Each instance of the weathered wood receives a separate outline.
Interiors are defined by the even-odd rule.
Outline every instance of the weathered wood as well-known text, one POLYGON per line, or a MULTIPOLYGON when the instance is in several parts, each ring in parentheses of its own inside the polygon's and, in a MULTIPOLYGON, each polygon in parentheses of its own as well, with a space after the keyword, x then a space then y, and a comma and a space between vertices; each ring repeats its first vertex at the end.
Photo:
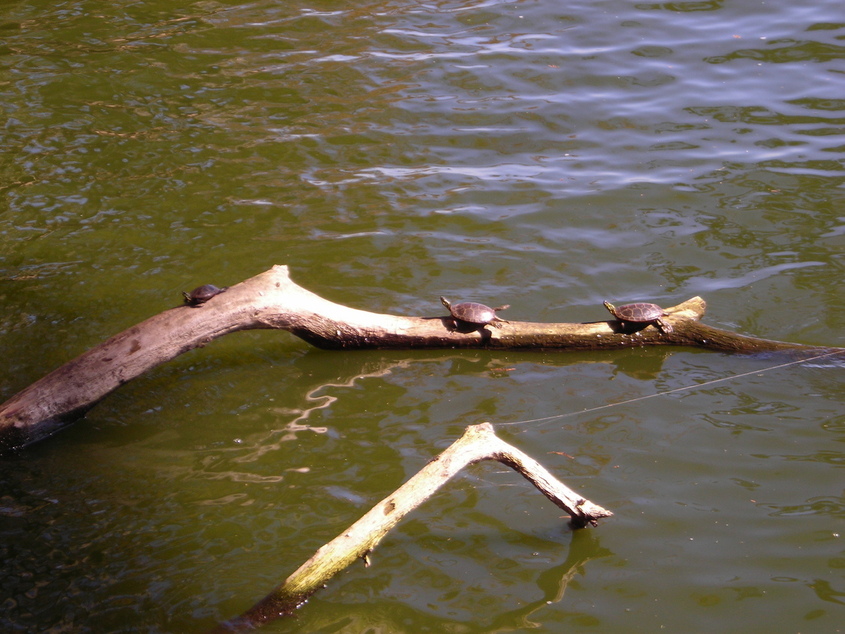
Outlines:
POLYGON ((111 338, 49 374, 0 405, 0 451, 17 448, 46 437, 83 414, 114 389, 154 367, 214 339, 236 331, 252 329, 283 329, 318 347, 337 350, 362 349, 459 348, 573 350, 597 350, 649 345, 693 346, 739 353, 784 352, 808 356, 830 349, 745 337, 699 324, 706 306, 702 298, 694 298, 666 310, 674 332, 662 335, 654 326, 625 327, 615 320, 585 324, 517 322, 511 319, 499 328, 482 327, 453 329, 453 320, 443 310, 431 317, 410 317, 373 313, 333 303, 293 283, 285 265, 276 267, 232 287, 199 306, 180 306, 160 313, 111 338))
POLYGON ((454 476, 469 465, 486 460, 495 460, 507 465, 523 475, 541 492, 570 516, 570 524, 574 529, 596 524, 599 519, 613 516, 611 512, 578 495, 558 480, 533 458, 497 437, 489 422, 466 428, 464 435, 428 464, 397 490, 379 503, 335 539, 321 547, 314 555, 267 596, 240 616, 220 626, 214 632, 226 632, 251 630, 262 624, 290 614, 335 575, 358 559, 362 559, 369 566, 369 555, 384 537, 401 519, 428 499, 454 476))

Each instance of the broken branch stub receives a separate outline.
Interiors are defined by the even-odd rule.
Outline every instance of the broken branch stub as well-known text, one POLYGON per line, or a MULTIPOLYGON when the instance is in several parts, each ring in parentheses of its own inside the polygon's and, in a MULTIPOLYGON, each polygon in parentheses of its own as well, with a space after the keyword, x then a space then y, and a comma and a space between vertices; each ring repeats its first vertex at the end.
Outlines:
POLYGON ((368 557, 382 539, 401 519, 428 499, 441 487, 468 465, 487 460, 496 460, 516 470, 532 483, 538 490, 569 515, 569 524, 575 529, 597 524, 599 519, 613 516, 612 512, 597 505, 577 494, 558 480, 536 460, 496 436, 490 423, 467 427, 463 436, 430 462, 396 491, 384 499, 335 539, 321 547, 312 557, 262 600, 238 617, 220 626, 215 632, 247 630, 262 624, 290 614, 335 575, 358 559, 368 562, 368 557))

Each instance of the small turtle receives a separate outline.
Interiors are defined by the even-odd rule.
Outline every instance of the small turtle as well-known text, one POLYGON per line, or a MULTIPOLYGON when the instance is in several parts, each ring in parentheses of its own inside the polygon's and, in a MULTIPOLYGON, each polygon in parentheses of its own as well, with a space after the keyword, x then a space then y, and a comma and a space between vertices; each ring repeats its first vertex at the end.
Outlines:
POLYGON ((659 332, 666 334, 670 333, 674 330, 671 325, 663 320, 662 317, 668 314, 658 305, 651 303, 632 303, 616 307, 605 300, 603 304, 615 318, 622 322, 638 324, 652 324, 661 331, 659 332))
POLYGON ((509 308, 509 305, 493 308, 479 303, 471 302, 464 302, 455 304, 451 304, 446 298, 441 296, 440 299, 442 303, 449 311, 453 319, 453 324, 456 329, 459 322, 482 327, 489 324, 497 328, 501 327, 499 322, 510 323, 497 316, 495 312, 509 308))
POLYGON ((184 302, 188 305, 194 307, 201 305, 213 297, 225 291, 228 287, 219 288, 211 284, 207 284, 198 287, 189 293, 183 291, 184 302))

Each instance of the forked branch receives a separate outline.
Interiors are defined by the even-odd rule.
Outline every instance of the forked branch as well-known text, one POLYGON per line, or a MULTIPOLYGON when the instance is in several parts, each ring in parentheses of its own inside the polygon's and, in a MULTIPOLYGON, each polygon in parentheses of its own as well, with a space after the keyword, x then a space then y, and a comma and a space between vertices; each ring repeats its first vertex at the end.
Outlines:
POLYGON ((374 507, 335 539, 321 547, 312 557, 262 600, 240 616, 220 626, 215 632, 225 632, 249 630, 265 623, 290 614, 335 575, 358 559, 362 559, 369 566, 369 556, 383 538, 401 519, 428 499, 441 487, 468 465, 487 460, 496 460, 514 469, 526 478, 541 492, 569 515, 569 524, 575 529, 597 524, 599 519, 613 516, 611 512, 578 495, 558 480, 533 458, 497 437, 488 422, 466 428, 464 435, 422 469, 406 483, 374 507))

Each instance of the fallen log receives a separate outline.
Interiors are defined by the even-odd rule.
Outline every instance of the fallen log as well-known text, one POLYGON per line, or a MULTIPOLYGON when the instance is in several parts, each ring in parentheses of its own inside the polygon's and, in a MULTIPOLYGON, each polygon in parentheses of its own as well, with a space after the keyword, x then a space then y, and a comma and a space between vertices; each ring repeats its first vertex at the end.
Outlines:
POLYGON ((599 519, 613 516, 611 512, 578 495, 558 480, 533 458, 497 437, 488 422, 466 428, 464 435, 393 493, 384 499, 335 539, 321 547, 313 556, 263 599, 238 617, 220 625, 214 632, 250 631, 263 624, 291 614, 335 575, 360 558, 369 567, 369 556, 382 539, 401 519, 428 499, 454 476, 467 466, 486 460, 496 460, 519 472, 554 503, 568 514, 570 526, 575 529, 597 524, 599 519))
POLYGON ((672 333, 663 333, 649 324, 627 324, 614 320, 591 323, 539 323, 510 321, 493 327, 463 325, 457 328, 449 315, 413 317, 373 313, 333 303, 297 285, 290 278, 287 266, 275 266, 269 270, 233 286, 202 303, 178 306, 156 315, 116 335, 55 370, 0 405, 0 452, 18 448, 44 438, 85 413, 107 394, 137 376, 181 354, 229 333, 252 329, 284 329, 318 348, 338 350, 364 349, 479 348, 503 350, 601 350, 650 345, 692 346, 744 354, 779 352, 808 357, 836 350, 741 336, 699 323, 707 305, 699 296, 667 309, 666 321, 672 325, 672 333))

